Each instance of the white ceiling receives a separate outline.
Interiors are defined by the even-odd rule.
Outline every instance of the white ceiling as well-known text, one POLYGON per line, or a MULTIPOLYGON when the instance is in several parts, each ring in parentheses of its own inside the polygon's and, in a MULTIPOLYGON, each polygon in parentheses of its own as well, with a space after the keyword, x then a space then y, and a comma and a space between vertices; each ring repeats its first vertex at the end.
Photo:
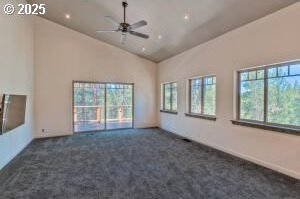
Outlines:
POLYGON ((200 44, 210 40, 227 32, 278 10, 299 1, 300 0, 127 0, 129 6, 127 10, 127 18, 129 23, 133 23, 143 19, 148 22, 148 26, 136 30, 150 35, 150 39, 146 40, 137 37, 129 36, 125 45, 121 45, 119 33, 104 33, 100 34, 95 32, 98 29, 107 29, 113 27, 102 17, 107 16, 111 16, 121 21, 123 13, 121 5, 122 0, 28 0, 29 3, 45 3, 47 12, 43 17, 50 20, 75 30, 133 53, 146 58, 155 62, 159 62, 200 44), (65 17, 66 12, 72 16, 68 21, 65 17), (189 14, 189 20, 184 20, 185 14, 189 14), (158 40, 158 35, 162 35, 162 39, 158 40), (144 53, 141 48, 145 48, 144 53))

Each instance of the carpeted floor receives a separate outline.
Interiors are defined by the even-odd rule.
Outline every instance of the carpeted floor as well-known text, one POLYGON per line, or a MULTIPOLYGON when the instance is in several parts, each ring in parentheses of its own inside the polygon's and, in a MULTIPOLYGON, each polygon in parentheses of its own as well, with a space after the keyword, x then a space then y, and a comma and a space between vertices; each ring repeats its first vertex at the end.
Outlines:
POLYGON ((25 199, 46 199, 50 198, 77 199, 190 199, 204 199, 208 198, 217 199, 283 199, 300 198, 300 182, 296 180, 226 154, 193 142, 185 142, 178 137, 158 129, 133 129, 127 130, 82 134, 69 137, 35 140, 5 168, 0 173, 0 199, 16 198, 25 199))

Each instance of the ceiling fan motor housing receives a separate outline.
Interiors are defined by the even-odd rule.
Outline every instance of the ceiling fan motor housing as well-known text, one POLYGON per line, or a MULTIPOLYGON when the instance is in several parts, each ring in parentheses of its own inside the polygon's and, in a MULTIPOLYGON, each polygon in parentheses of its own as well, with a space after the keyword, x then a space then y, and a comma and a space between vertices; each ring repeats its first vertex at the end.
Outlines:
POLYGON ((130 24, 126 23, 120 23, 120 28, 122 32, 127 32, 129 30, 130 24))

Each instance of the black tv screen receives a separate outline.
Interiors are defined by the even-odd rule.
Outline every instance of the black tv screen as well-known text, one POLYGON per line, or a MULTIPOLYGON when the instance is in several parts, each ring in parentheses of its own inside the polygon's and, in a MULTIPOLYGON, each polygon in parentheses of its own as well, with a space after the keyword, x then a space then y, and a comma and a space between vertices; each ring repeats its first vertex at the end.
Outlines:
POLYGON ((26 99, 26 95, 12 95, 6 94, 2 96, 1 108, 0 117, 0 134, 2 134, 10 131, 24 124, 25 122, 26 99))

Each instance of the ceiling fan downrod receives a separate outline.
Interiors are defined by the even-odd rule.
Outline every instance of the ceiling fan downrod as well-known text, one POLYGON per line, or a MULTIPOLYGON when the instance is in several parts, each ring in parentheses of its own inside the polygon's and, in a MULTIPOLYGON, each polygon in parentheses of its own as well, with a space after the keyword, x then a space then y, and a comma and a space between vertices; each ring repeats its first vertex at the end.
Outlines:
POLYGON ((124 11, 124 24, 126 24, 126 8, 128 7, 128 3, 125 1, 122 2, 122 3, 124 11))

